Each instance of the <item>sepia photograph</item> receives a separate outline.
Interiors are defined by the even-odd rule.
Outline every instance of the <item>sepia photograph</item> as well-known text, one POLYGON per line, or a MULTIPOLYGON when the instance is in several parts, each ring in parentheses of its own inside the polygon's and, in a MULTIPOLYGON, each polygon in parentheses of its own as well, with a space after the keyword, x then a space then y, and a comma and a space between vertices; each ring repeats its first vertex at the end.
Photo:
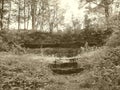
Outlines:
POLYGON ((120 0, 0 0, 0 90, 120 90, 120 0))

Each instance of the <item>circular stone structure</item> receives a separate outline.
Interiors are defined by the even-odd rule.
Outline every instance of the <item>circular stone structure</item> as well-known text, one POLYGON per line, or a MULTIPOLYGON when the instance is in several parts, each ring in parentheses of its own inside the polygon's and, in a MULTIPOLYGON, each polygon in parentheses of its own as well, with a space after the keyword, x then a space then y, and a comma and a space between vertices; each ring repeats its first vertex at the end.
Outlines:
MULTIPOLYGON (((78 73, 84 70, 84 68, 79 66, 77 62, 76 63, 76 59, 68 59, 68 62, 65 62, 57 63, 56 59, 54 62, 55 63, 49 64, 50 69, 55 73, 60 74, 69 74, 78 73)), ((62 60, 64 60, 63 58, 62 60)))

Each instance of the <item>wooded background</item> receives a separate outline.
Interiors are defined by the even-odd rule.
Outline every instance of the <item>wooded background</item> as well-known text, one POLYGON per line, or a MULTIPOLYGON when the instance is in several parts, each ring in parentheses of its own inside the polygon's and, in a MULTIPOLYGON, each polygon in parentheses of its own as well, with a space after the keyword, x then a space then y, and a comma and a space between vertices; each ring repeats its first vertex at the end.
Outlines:
POLYGON ((81 24, 80 19, 73 16, 71 18, 71 22, 67 25, 64 20, 65 18, 65 14, 66 10, 59 7, 59 0, 0 0, 0 29, 1 29, 0 34, 1 38, 1 42, 5 42, 10 43, 11 41, 21 45, 25 47, 36 47, 41 47, 41 45, 45 45, 42 47, 80 47, 85 45, 85 43, 88 43, 88 45, 93 46, 101 46, 105 44, 112 32, 117 31, 120 29, 120 10, 119 4, 120 6, 120 1, 118 0, 99 0, 101 1, 93 0, 80 0, 78 1, 79 5, 79 9, 85 7, 85 15, 83 16, 84 20, 81 24), (94 3, 95 7, 91 7, 94 3), (37 45, 34 45, 32 44, 36 44, 37 45), (30 44, 31 44, 31 45, 27 45, 30 44))

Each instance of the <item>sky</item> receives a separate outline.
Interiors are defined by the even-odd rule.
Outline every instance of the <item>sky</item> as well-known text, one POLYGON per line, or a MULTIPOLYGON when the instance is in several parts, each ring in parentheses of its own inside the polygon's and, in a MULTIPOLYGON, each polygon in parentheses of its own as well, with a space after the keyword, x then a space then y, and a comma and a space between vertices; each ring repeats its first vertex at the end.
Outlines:
MULTIPOLYGON (((66 10, 65 16, 65 20, 63 21, 67 24, 70 24, 71 26, 72 20, 72 15, 74 19, 78 19, 80 24, 81 24, 81 28, 84 28, 84 24, 83 26, 84 21, 84 17, 86 13, 87 9, 86 10, 86 6, 88 6, 88 2, 86 5, 85 2, 80 3, 80 0, 60 0, 60 6, 61 8, 66 10)), ((96 6, 96 5, 92 3, 91 4, 91 8, 97 7, 96 6)))
POLYGON ((60 0, 60 6, 61 8, 66 10, 65 17, 65 23, 67 23, 71 22, 71 20, 72 16, 76 18, 80 17, 78 18, 82 19, 83 19, 83 18, 85 14, 85 8, 84 7, 80 9, 77 8, 79 8, 79 4, 78 0, 60 0))

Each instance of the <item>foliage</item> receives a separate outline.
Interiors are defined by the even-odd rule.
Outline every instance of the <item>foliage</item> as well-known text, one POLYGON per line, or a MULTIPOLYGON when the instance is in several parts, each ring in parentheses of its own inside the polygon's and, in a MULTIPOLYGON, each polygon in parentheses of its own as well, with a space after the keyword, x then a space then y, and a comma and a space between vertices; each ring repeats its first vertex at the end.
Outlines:
POLYGON ((105 55, 105 56, 101 62, 97 67, 97 73, 95 70, 95 76, 97 76, 95 80, 96 80, 96 84, 99 88, 99 90, 118 90, 120 89, 119 84, 120 86, 119 82, 120 72, 119 64, 120 65, 119 61, 120 57, 120 47, 115 48, 109 49, 105 55), (104 87, 105 86, 107 87, 104 87))
POLYGON ((42 88, 47 85, 51 82, 52 83, 48 77, 47 65, 42 63, 38 61, 34 62, 36 61, 29 60, 31 61, 27 60, 22 60, 23 58, 22 59, 18 57, 16 58, 14 58, 14 57, 10 59, 9 57, 9 60, 6 56, 6 58, 2 58, 0 61, 0 82, 1 80, 0 85, 0 90, 14 90, 18 89, 23 90, 35 90, 39 88, 42 88), (36 66, 37 64, 37 68, 36 66))
POLYGON ((120 35, 120 31, 115 31, 112 35, 108 40, 106 44, 107 46, 114 47, 120 46, 120 37, 119 39, 120 35))
POLYGON ((0 50, 3 51, 11 51, 15 53, 24 52, 24 50, 25 49, 21 48, 22 41, 22 37, 16 33, 14 33, 6 31, 0 31, 0 40, 1 38, 0 46, 0 50))
MULTIPOLYGON (((89 78, 85 80, 83 84, 80 85, 83 87, 87 87, 88 85, 93 88, 95 88, 95 90, 119 90, 120 88, 120 63, 119 58, 120 60, 120 47, 112 48, 105 47, 105 49, 100 52, 102 53, 99 53, 99 55, 90 57, 87 58, 87 62, 89 60, 91 61, 92 59, 92 63, 94 62, 96 63, 92 64, 92 69, 90 69, 89 78), (97 59, 97 63, 96 61, 97 59)), ((97 55, 98 53, 98 52, 96 53, 97 55)))
POLYGON ((78 33, 77 34, 75 33, 68 33, 70 34, 66 33, 60 34, 59 33, 51 34, 47 33, 39 32, 25 33, 23 37, 22 37, 25 44, 27 43, 36 44, 44 44, 42 45, 47 44, 61 44, 58 46, 65 47, 63 46, 70 47, 79 47, 84 46, 87 41, 88 43, 88 45, 91 46, 101 46, 105 44, 106 43, 106 39, 111 35, 112 31, 110 30, 106 31, 106 30, 101 31, 103 30, 97 30, 91 29, 89 30, 82 30, 78 33))
MULTIPOLYGON (((41 46, 42 44, 42 47, 55 47, 62 48, 60 47, 67 48, 74 48, 72 47, 77 48, 84 47, 87 41, 89 47, 90 46, 101 46, 105 44, 108 37, 110 36, 111 32, 112 31, 108 31, 96 30, 92 29, 90 30, 83 30, 78 33, 79 34, 73 33, 61 33, 63 34, 55 33, 51 34, 43 32, 38 32, 34 31, 36 32, 26 31, 21 32, 15 31, 0 31, 0 50, 3 51, 13 51, 18 53, 20 51, 24 52, 24 49, 20 47, 23 46, 27 44, 30 45, 28 44, 38 45, 33 47, 35 47, 40 46, 39 49, 41 46)), ((26 45, 25 47, 27 47, 26 45)))
MULTIPOLYGON (((1 74, 0 81, 1 88, 7 88, 10 90, 17 88, 24 90, 29 88, 30 90, 37 89, 45 88, 45 90, 49 90, 53 89, 58 90, 63 90, 67 87, 68 89, 69 87, 65 85, 68 84, 69 86, 68 82, 73 82, 76 84, 75 85, 79 83, 79 89, 84 90, 118 90, 120 89, 119 84, 120 86, 120 59, 120 47, 112 48, 107 47, 103 47, 103 48, 96 49, 96 50, 84 53, 79 56, 78 57, 78 63, 85 68, 85 71, 82 73, 78 74, 65 76, 61 75, 52 74, 48 67, 48 63, 46 60, 47 58, 38 58, 34 56, 37 59, 35 60, 34 61, 33 56, 29 55, 26 57, 22 55, 20 56, 12 56, 5 54, 7 56, 2 57, 4 55, 1 55, 0 64, 0 70, 1 74), (40 62, 43 61, 45 62, 40 62)), ((56 58, 54 57, 53 57, 52 60, 56 58)))

